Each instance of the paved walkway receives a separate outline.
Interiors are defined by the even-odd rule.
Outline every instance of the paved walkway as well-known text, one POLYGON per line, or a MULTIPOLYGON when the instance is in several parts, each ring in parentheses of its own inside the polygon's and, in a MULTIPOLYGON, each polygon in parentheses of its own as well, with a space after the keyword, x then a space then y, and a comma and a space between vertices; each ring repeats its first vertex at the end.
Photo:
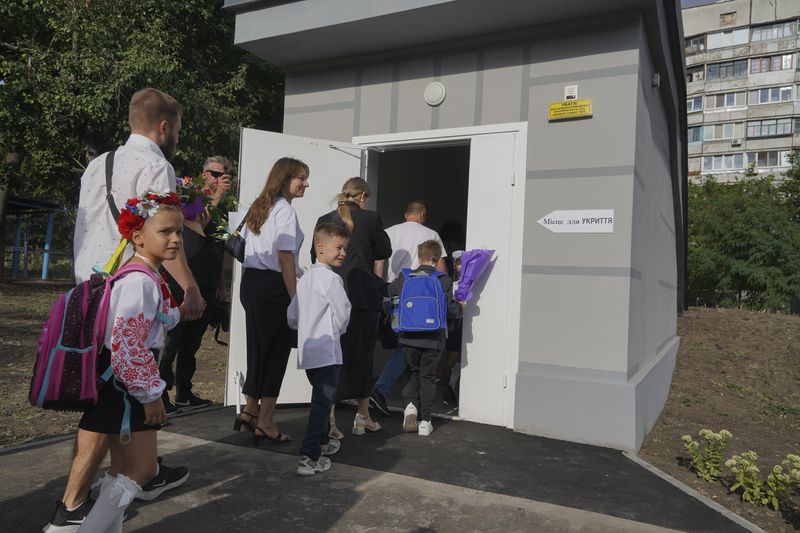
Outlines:
MULTIPOLYGON (((385 430, 358 438, 348 433, 329 473, 303 479, 295 475, 297 444, 253 446, 251 433, 232 433, 233 408, 217 408, 176 417, 160 435, 160 452, 171 465, 188 465, 193 471, 187 484, 154 502, 132 505, 125 531, 193 532, 200 531, 357 531, 440 532, 496 531, 509 532, 573 532, 744 531, 748 530, 613 450, 522 435, 500 428, 464 422, 434 421, 435 431, 428 439, 400 432, 401 418, 381 419, 385 430)), ((72 447, 72 439, 55 439, 36 446, 0 450, 0 512, 16 531, 37 531, 47 522, 54 500, 61 496, 72 447)), ((307 408, 280 409, 277 418, 282 430, 299 440, 304 430, 307 408)), ((339 427, 346 428, 354 413, 351 408, 338 408, 339 427)))

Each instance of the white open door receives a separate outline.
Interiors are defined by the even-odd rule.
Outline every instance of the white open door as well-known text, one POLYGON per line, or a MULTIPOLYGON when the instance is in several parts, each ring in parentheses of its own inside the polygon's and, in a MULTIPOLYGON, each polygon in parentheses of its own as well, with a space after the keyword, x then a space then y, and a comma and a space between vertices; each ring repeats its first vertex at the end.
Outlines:
MULTIPOLYGON (((301 229, 306 235, 299 259, 301 270, 311 266, 310 253, 313 229, 319 217, 332 210, 335 205, 335 197, 346 179, 360 175, 362 151, 360 147, 345 143, 287 135, 245 128, 241 131, 239 178, 240 182, 239 203, 241 211, 245 211, 262 190, 269 172, 275 161, 286 156, 300 159, 308 165, 310 170, 309 185, 304 197, 296 200, 292 204, 297 212, 301 229)), ((244 312, 239 300, 239 288, 242 272, 240 263, 234 261, 229 352, 227 370, 225 405, 231 405, 239 402, 239 379, 246 374, 246 338, 244 312)), ((311 390, 304 372, 297 370, 296 350, 292 350, 278 403, 309 403, 311 390)))
POLYGON ((496 133, 471 137, 470 145, 469 188, 467 215, 466 249, 496 249, 494 263, 488 268, 488 272, 476 285, 480 293, 464 307, 464 318, 459 405, 459 416, 471 421, 511 427, 513 416, 513 384, 516 376, 517 354, 512 352, 514 335, 513 328, 518 316, 518 297, 514 297, 514 278, 519 276, 519 270, 512 273, 512 267, 519 259, 515 257, 521 247, 515 241, 514 226, 521 227, 523 222, 513 219, 521 213, 514 209, 514 199, 523 193, 515 183, 517 133, 496 133))

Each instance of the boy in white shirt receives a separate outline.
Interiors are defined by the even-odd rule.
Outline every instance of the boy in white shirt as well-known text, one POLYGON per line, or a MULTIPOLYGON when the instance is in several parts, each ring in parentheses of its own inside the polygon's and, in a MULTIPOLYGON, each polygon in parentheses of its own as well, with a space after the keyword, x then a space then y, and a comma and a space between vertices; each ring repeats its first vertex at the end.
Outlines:
POLYGON ((307 377, 313 388, 307 430, 301 446, 297 475, 306 477, 330 469, 331 461, 327 456, 336 453, 340 447, 340 441, 329 437, 330 426, 329 417, 335 399, 342 361, 340 338, 346 329, 350 318, 351 305, 345 292, 342 279, 330 267, 340 267, 345 257, 349 236, 347 229, 331 222, 316 226, 313 238, 317 261, 298 282, 296 293, 287 311, 288 326, 298 330, 298 368, 306 370, 307 377))

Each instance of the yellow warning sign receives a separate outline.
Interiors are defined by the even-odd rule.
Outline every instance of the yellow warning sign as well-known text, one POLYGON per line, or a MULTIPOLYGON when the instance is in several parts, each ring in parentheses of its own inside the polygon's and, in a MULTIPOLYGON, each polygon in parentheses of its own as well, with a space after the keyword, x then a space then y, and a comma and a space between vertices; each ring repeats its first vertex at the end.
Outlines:
POLYGON ((592 116, 592 99, 579 99, 553 103, 549 104, 548 117, 549 121, 565 120, 570 119, 588 117, 592 116))

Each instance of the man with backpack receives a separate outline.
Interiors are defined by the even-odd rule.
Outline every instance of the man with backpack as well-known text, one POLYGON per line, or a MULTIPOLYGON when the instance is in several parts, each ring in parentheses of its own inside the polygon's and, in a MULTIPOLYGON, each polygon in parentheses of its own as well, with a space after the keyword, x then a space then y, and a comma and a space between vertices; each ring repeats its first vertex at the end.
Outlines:
MULTIPOLYGON (((130 136, 124 145, 91 161, 83 174, 74 237, 74 261, 76 282, 80 283, 91 277, 93 266, 106 264, 120 241, 117 226, 119 207, 130 197, 140 197, 149 191, 164 193, 176 190, 176 174, 168 160, 174 153, 181 127, 182 106, 170 95, 152 88, 138 90, 132 97, 129 107, 130 136)), ((58 502, 45 532, 76 532, 94 502, 89 498, 90 486, 108 449, 107 435, 78 429, 75 452, 62 501, 58 502)), ((203 313, 204 303, 182 250, 177 259, 164 262, 165 267, 185 291, 180 317, 187 321, 197 318, 203 313)), ((184 483, 189 475, 187 467, 170 468, 159 461, 156 477, 143 487, 137 499, 151 500, 163 493, 184 483)), ((122 259, 126 259, 134 253, 129 248, 122 259)))
POLYGON ((453 283, 449 275, 435 270, 442 256, 441 244, 429 239, 418 246, 419 266, 415 269, 403 269, 394 281, 386 287, 388 297, 399 296, 395 330, 399 335, 399 343, 404 348, 406 364, 410 374, 409 380, 403 390, 404 401, 407 405, 404 411, 403 431, 416 432, 421 436, 429 436, 432 431, 432 411, 436 389, 436 373, 440 355, 445 346, 447 326, 447 318, 456 319, 462 315, 462 304, 453 300, 453 283))

